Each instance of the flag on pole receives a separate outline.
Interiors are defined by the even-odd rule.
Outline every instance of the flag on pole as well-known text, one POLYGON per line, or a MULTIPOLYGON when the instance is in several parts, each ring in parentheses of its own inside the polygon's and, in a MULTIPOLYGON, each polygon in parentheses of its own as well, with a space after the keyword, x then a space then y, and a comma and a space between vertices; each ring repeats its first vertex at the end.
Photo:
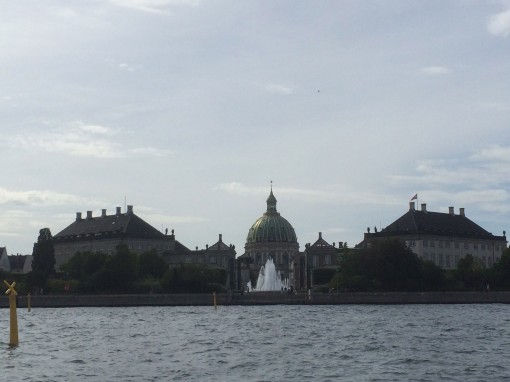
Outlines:
POLYGON ((418 197, 416 193, 411 199, 411 201, 416 200, 417 200, 418 197))

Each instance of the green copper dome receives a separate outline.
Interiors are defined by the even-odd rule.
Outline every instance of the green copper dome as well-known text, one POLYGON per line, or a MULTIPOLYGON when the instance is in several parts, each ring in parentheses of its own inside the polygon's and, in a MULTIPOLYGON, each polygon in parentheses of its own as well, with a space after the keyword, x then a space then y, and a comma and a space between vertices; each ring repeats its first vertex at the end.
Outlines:
POLYGON ((276 205, 277 201, 273 194, 272 189, 266 202, 267 204, 267 211, 258 219, 255 222, 250 229, 246 241, 247 243, 262 242, 297 242, 297 238, 294 229, 290 223, 277 212, 276 205))

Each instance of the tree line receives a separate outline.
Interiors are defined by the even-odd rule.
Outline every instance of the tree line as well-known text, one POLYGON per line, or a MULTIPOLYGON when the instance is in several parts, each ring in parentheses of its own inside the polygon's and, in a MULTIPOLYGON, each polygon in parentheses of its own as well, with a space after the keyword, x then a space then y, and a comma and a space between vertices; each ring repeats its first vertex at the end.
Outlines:
MULTIPOLYGON (((211 268, 202 264, 182 264, 176 267, 169 267, 161 256, 154 250, 137 255, 124 244, 119 245, 112 255, 99 252, 80 252, 76 254, 56 272, 53 242, 50 230, 46 228, 40 230, 38 241, 34 244, 32 270, 28 275, 0 275, 17 281, 18 293, 201 293, 225 290, 224 286, 227 279, 227 272, 223 269, 211 268)), ((510 290, 510 248, 505 250, 499 262, 489 269, 478 259, 470 255, 461 258, 455 270, 444 270, 433 263, 420 258, 398 240, 390 239, 373 243, 371 247, 352 251, 345 246, 343 252, 338 258, 336 269, 326 268, 314 269, 314 284, 322 284, 324 290, 353 291, 435 291, 454 290, 461 291, 484 290, 510 290)))
POLYGON ((176 267, 169 267, 162 257, 154 250, 147 251, 139 255, 129 250, 128 246, 124 244, 118 245, 112 255, 100 252, 78 252, 57 270, 55 270, 55 257, 52 236, 49 229, 45 228, 40 230, 39 236, 33 250, 32 271, 26 275, 1 275, 5 278, 10 278, 16 280, 18 293, 84 293, 188 293, 223 292, 228 273, 223 269, 210 268, 202 264, 182 264, 176 267))
POLYGON ((360 249, 356 251, 346 251, 339 256, 337 270, 333 270, 332 277, 327 284, 329 288, 337 288, 341 291, 443 291, 447 290, 460 291, 487 290, 510 290, 510 248, 505 250, 499 262, 490 268, 485 267, 481 261, 471 255, 467 255, 459 260, 456 269, 450 270, 443 269, 432 262, 421 259, 400 241, 395 239, 387 240, 373 243, 372 247, 360 249))

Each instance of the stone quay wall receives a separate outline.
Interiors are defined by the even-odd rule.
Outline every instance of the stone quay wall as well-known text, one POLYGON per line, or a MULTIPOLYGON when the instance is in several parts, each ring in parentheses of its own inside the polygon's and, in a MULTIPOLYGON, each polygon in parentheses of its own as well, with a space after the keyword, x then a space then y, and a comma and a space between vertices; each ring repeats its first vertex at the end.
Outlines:
MULTIPOLYGON (((244 294, 236 293, 216 294, 216 305, 332 305, 355 304, 371 304, 375 305, 390 304, 481 304, 493 303, 510 304, 510 291, 500 292, 403 292, 353 293, 313 294, 309 295, 304 293, 292 294, 282 294, 278 292, 257 292, 244 294)), ((214 306, 214 299, 212 294, 142 294, 133 295, 122 294, 118 295, 39 295, 31 296, 30 301, 31 307, 37 308, 54 307, 118 307, 141 306, 214 306)), ((19 295, 17 300, 19 308, 25 308, 28 304, 28 297, 19 295)), ((0 308, 8 308, 8 297, 0 298, 0 308)))

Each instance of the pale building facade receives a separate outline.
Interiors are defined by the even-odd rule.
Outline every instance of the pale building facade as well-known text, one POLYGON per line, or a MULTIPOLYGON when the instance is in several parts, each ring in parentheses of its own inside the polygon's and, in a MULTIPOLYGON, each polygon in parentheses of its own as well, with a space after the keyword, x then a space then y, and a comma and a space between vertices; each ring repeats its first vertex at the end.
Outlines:
POLYGON ((394 222, 379 232, 365 233, 364 240, 361 245, 369 246, 372 241, 390 238, 397 238, 405 242, 408 248, 421 258, 432 262, 444 269, 456 269, 459 260, 467 255, 471 255, 485 267, 490 267, 499 261, 503 252, 507 247, 506 234, 504 230, 502 236, 497 236, 487 231, 466 217, 465 208, 460 208, 457 215, 453 207, 449 207, 449 213, 432 212, 427 210, 426 204, 422 204, 420 210, 415 209, 415 202, 410 202, 409 211, 394 222))

